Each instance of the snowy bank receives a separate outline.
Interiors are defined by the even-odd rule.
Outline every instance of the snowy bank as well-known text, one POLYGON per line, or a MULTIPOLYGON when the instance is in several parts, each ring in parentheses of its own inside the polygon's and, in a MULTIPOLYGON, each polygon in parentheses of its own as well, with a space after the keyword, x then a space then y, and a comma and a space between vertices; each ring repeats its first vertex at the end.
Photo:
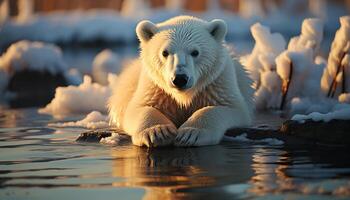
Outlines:
POLYGON ((57 87, 55 97, 45 108, 39 109, 39 113, 46 114, 50 114, 54 116, 59 118, 64 117, 68 115, 81 114, 86 114, 93 111, 98 111, 102 113, 107 113, 106 103, 111 94, 112 89, 111 88, 117 78, 116 75, 109 74, 108 79, 109 85, 105 86, 101 85, 97 83, 92 83, 92 79, 88 76, 84 76, 83 83, 78 86, 57 87))
POLYGON ((110 10, 93 10, 89 11, 59 11, 46 14, 42 13, 34 15, 25 21, 14 18, 9 19, 3 26, 0 32, 0 38, 7 38, 0 41, 0 46, 5 46, 14 42, 25 39, 35 41, 40 41, 52 43, 92 42, 100 40, 114 42, 122 42, 127 43, 136 41, 135 33, 134 29, 136 25, 136 21, 120 16, 117 12, 110 10))

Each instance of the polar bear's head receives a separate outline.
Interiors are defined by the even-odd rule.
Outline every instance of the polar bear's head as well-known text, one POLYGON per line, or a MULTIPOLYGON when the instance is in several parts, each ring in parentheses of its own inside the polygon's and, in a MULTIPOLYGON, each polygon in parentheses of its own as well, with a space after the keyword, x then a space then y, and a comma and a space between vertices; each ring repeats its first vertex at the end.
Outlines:
POLYGON ((223 68, 223 63, 225 56, 223 56, 223 41, 227 31, 226 23, 222 20, 216 19, 209 22, 188 16, 178 16, 162 23, 156 24, 146 20, 141 22, 137 25, 136 32, 141 44, 141 57, 146 71, 151 79, 156 84, 169 94, 173 96, 178 102, 185 105, 191 102, 191 98, 213 81, 221 72, 223 68))

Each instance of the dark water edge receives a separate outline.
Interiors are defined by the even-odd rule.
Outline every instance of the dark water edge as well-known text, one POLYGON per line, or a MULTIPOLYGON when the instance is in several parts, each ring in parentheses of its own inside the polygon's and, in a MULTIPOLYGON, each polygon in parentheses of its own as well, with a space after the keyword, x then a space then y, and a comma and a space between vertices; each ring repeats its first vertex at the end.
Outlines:
POLYGON ((194 148, 174 148, 150 149, 137 147, 127 144, 116 146, 75 142, 76 137, 82 132, 87 130, 80 128, 57 128, 47 127, 48 123, 56 121, 49 116, 37 114, 36 109, 18 109, 12 110, 0 109, 0 199, 132 199, 284 199, 288 198, 297 199, 350 199, 350 158, 349 149, 328 147, 271 145, 264 143, 230 141, 214 146, 194 148))

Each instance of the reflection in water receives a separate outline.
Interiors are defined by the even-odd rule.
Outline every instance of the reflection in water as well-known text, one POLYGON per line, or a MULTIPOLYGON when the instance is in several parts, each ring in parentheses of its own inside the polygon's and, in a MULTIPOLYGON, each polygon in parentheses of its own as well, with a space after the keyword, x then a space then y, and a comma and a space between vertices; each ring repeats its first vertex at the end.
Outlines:
POLYGON ((36 109, 25 109, 21 110, 5 110, 0 113, 0 156, 0 199, 42 199, 61 200, 65 194, 72 192, 85 200, 100 198, 107 199, 172 199, 248 199, 262 197, 266 199, 284 199, 288 198, 303 199, 318 197, 327 199, 334 198, 348 198, 350 194, 350 158, 349 149, 298 146, 294 147, 282 146, 276 147, 259 145, 248 143, 227 142, 216 146, 193 148, 172 148, 152 149, 142 148, 130 145, 109 146, 100 144, 82 143, 75 143, 74 139, 84 130, 77 128, 48 128, 47 124, 53 122, 52 118, 37 114, 36 109))
MULTIPOLYGON (((223 189, 219 192, 218 188, 209 188, 215 186, 245 182, 251 177, 252 172, 249 166, 251 165, 251 154, 242 149, 236 149, 236 153, 225 146, 216 146, 196 148, 176 148, 148 149, 132 146, 122 149, 112 149, 111 153, 113 158, 113 176, 122 177, 126 179, 122 186, 131 187, 141 187, 147 190, 143 199, 183 199, 189 197, 197 197, 192 192, 199 188, 209 187, 208 189, 197 194, 198 198, 203 197, 209 197, 213 192, 218 199, 232 198, 233 194, 223 189)), ((118 182, 115 186, 121 186, 118 182)))

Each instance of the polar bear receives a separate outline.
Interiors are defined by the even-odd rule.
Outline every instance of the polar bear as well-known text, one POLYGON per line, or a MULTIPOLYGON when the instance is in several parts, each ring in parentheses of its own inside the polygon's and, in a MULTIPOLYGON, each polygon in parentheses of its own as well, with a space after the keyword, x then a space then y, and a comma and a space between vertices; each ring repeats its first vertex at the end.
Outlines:
POLYGON ((140 57, 122 71, 120 75, 108 104, 111 123, 124 131, 131 136, 134 145, 152 147, 169 145, 182 146, 197 146, 218 144, 227 130, 234 127, 251 125, 253 118, 253 111, 254 107, 252 83, 242 65, 233 58, 224 44, 224 40, 227 30, 226 23, 222 20, 216 19, 209 22, 190 16, 178 16, 158 24, 145 20, 140 22, 136 28, 136 33, 140 43, 140 57))

